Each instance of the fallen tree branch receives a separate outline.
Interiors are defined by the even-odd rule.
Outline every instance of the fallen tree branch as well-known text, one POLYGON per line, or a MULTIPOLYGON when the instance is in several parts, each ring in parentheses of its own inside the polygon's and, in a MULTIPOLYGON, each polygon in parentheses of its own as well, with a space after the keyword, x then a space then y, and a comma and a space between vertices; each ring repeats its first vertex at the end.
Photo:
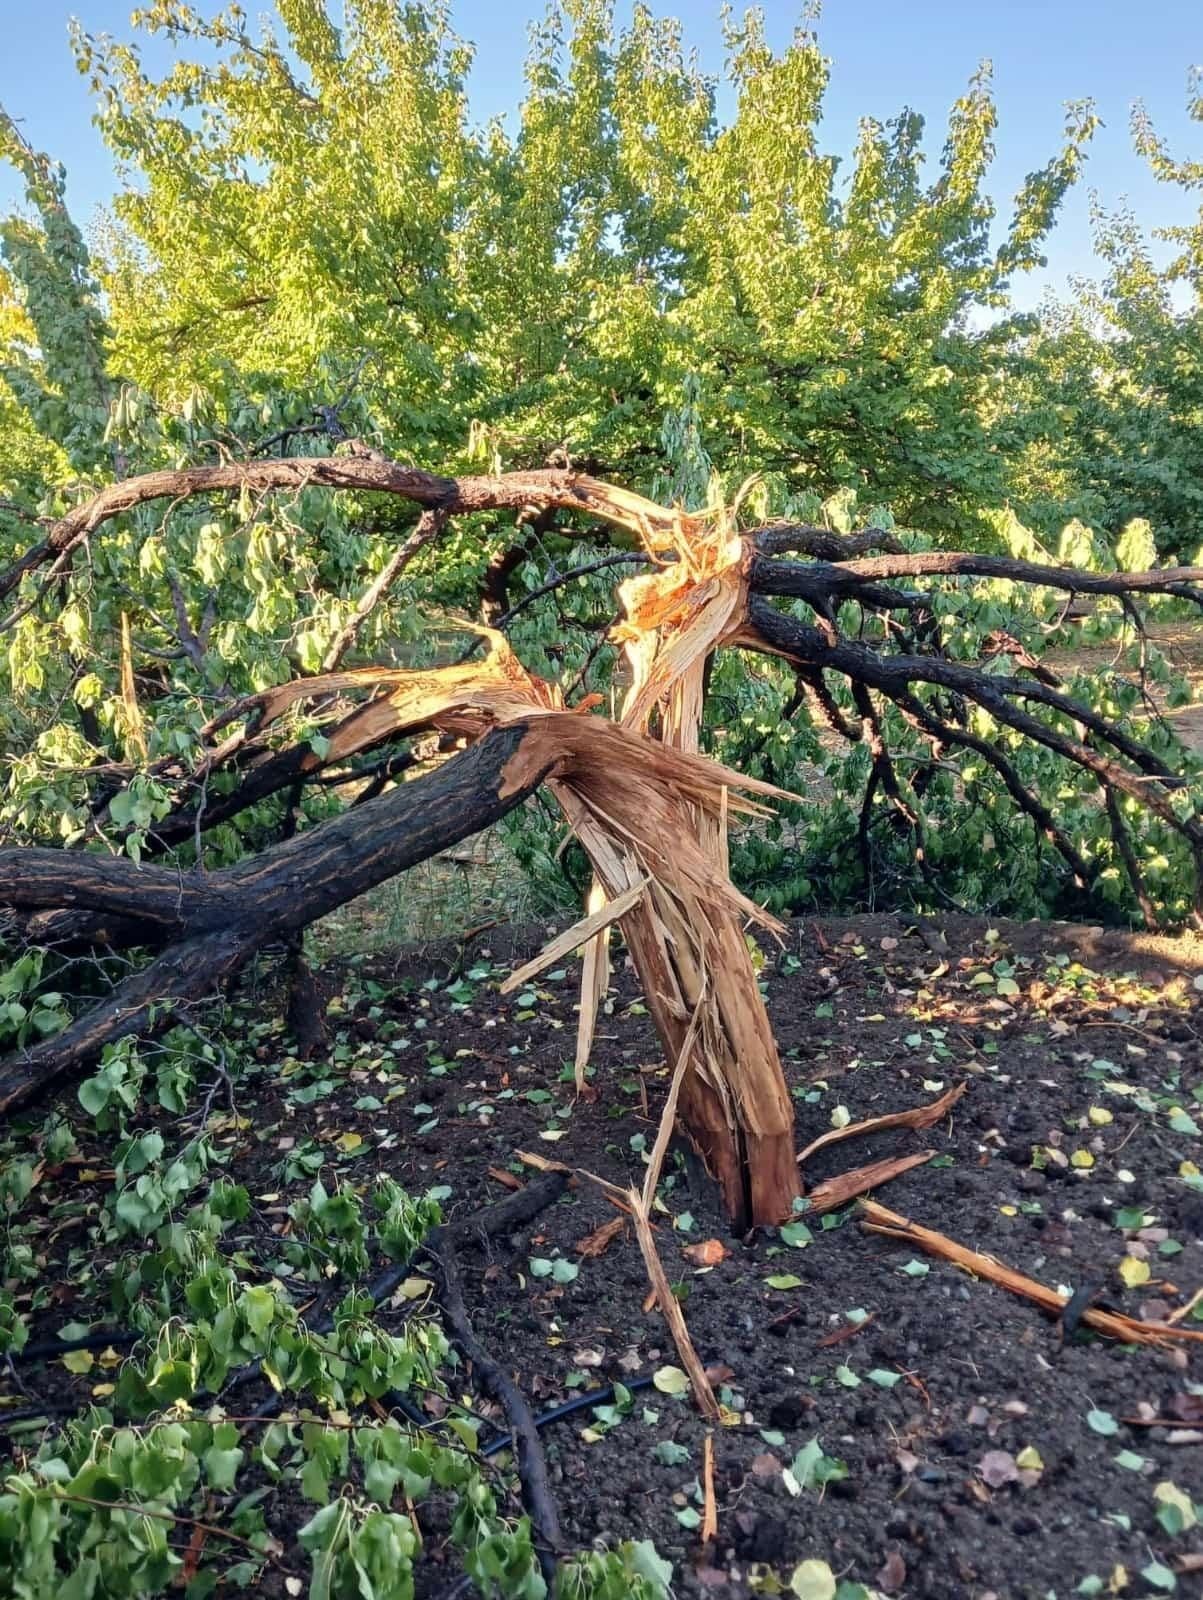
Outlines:
MULTIPOLYGON (((870 1231, 905 1242, 1034 1303, 1054 1318, 1059 1318, 1067 1303, 1058 1292, 982 1253, 972 1250, 943 1234, 920 1225, 872 1201, 860 1201, 864 1226, 870 1231)), ((1179 1340, 1203 1343, 1203 1330, 1191 1330, 1162 1322, 1146 1322, 1089 1305, 1082 1313, 1080 1322, 1122 1342, 1160 1345, 1179 1340)))
POLYGON ((0 1113, 11 1112, 53 1084, 81 1070, 103 1047, 131 1034, 149 1035, 172 1018, 169 1002, 198 1001, 231 976, 262 946, 288 938, 346 901, 497 820, 536 789, 558 757, 549 718, 533 718, 488 731, 477 743, 433 772, 221 872, 192 874, 78 853, 24 849, 0 852, 0 903, 29 908, 58 903, 145 921, 153 940, 161 937, 165 922, 178 937, 155 962, 119 983, 108 998, 56 1035, 0 1062, 0 1113))
POLYGON ((865 1136, 898 1128, 921 1130, 932 1126, 946 1115, 968 1090, 968 1079, 950 1089, 930 1104, 900 1112, 886 1114, 829 1130, 814 1140, 799 1153, 797 1160, 801 1166, 820 1150, 830 1145, 851 1138, 865 1136))

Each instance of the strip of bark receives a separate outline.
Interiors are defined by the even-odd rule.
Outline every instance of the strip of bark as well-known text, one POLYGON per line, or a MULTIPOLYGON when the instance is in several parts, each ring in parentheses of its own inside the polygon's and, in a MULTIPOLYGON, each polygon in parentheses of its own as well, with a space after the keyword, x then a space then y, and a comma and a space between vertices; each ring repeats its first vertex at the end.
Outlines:
POLYGON ((797 1160, 801 1166, 822 1148, 844 1140, 899 1128, 918 1130, 926 1129, 942 1119, 968 1090, 967 1080, 947 1091, 936 1100, 926 1105, 894 1113, 886 1114, 830 1130, 814 1140, 799 1153, 797 1160))

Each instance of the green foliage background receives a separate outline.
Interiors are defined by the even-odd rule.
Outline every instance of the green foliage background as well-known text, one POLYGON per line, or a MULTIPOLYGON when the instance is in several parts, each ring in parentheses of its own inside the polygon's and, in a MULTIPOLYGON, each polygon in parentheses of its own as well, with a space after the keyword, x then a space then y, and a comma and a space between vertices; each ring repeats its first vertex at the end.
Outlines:
MULTIPOLYGON (((866 118, 849 162, 824 150, 818 130, 831 66, 808 28, 774 55, 754 13, 725 20, 733 116, 718 120, 715 83, 697 72, 679 25, 640 6, 620 31, 605 0, 555 4, 534 28, 516 133, 472 124, 463 86, 472 51, 452 30, 447 6, 370 1, 280 0, 271 23, 160 0, 136 14, 133 43, 74 37, 124 188, 88 244, 63 205, 63 173, 4 119, 0 141, 25 180, 27 206, 0 225, 0 565, 14 558, 52 517, 105 483, 149 468, 335 447, 323 416, 397 458, 447 472, 567 462, 693 507, 747 492, 742 514, 895 525, 909 543, 1001 550, 1101 568, 1192 556, 1199 537, 1203 222, 1175 233, 1176 260, 1159 271, 1135 217, 1098 217, 1099 280, 1038 318, 1013 313, 1010 285, 1037 265, 1067 188, 1080 179, 1096 119, 1088 103, 1069 106, 1063 143, 1025 183, 1000 227, 988 179, 998 128, 987 68, 972 76, 938 143, 906 107, 885 124, 866 118), (145 69, 138 39, 170 38, 176 63, 161 79, 145 69)), ((196 756, 198 729, 224 698, 311 670, 413 516, 395 506, 305 490, 293 496, 152 506, 124 517, 94 541, 58 603, 35 603, 0 640, 0 825, 11 838, 138 850, 173 792, 139 770, 162 755, 196 756), (95 761, 126 762, 113 838, 99 839, 88 803, 95 761), (131 624, 145 727, 132 729, 118 692, 122 616, 131 624), (173 633, 181 597, 194 629, 210 618, 204 664, 180 656, 173 633)), ((780 910, 890 900, 1040 912, 1080 909, 989 771, 952 759, 926 792, 931 874, 916 877, 913 840, 879 827, 880 875, 868 885, 854 843, 868 754, 834 748, 803 704, 781 718, 793 684, 771 665, 736 658, 715 671, 709 741, 725 757, 815 796, 806 810, 742 841, 734 865, 746 884, 780 910)), ((488 560, 515 542, 512 522, 469 518, 412 566, 360 638, 359 659, 446 660, 448 619, 475 614, 488 560)), ((606 690, 613 651, 593 648, 613 605, 606 573, 524 613, 511 637, 534 671, 606 690)), ((955 651, 974 659, 989 632, 1003 626, 1037 653, 1048 647, 1055 601, 992 584, 960 584, 939 600, 955 651)), ((1007 736, 1001 744, 1097 861, 1114 915, 1132 912, 1093 786, 1007 736)), ((529 529, 510 600, 597 548, 594 537, 553 524, 529 529)), ((1186 910, 1182 857, 1163 828, 1131 816, 1153 896, 1170 919, 1186 910)), ((532 807, 509 832, 544 901, 572 896, 549 823, 532 807)), ((207 860, 232 860, 278 825, 276 802, 208 835, 207 860)), ((1143 111, 1132 133, 1166 184, 1197 187, 1203 166, 1168 152, 1143 111)), ((1121 717, 1149 710, 1116 676, 1091 674, 1074 688, 1121 717)), ((1128 649, 1121 609, 1101 604, 1084 635, 1128 649)), ((1154 650, 1148 668, 1179 700, 1186 692, 1154 650)), ((902 724, 889 729, 903 753, 920 749, 902 724)), ((335 802, 321 792, 304 800, 311 819, 335 802)))

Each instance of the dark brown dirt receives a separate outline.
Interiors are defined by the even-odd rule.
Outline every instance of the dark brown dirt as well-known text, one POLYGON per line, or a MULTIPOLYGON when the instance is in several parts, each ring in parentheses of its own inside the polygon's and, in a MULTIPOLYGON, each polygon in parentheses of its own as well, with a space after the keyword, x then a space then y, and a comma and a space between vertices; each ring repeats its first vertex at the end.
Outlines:
MULTIPOLYGON (((1203 1416, 1203 1346, 1132 1350, 1080 1333, 1068 1338, 1033 1306, 938 1262, 908 1271, 912 1252, 863 1230, 853 1210, 810 1224, 814 1242, 797 1249, 773 1235, 731 1239, 705 1174, 677 1156, 661 1189, 658 1246, 700 1352, 719 1368, 728 1425, 715 1431, 718 1540, 702 1551, 694 1521, 706 1430, 687 1399, 642 1389, 614 1427, 584 1410, 543 1434, 568 1539, 651 1538, 676 1567, 675 1591, 737 1597, 770 1589, 806 1557, 882 1592, 934 1597, 1068 1597, 1090 1574, 1134 1594, 1157 1592, 1151 1574, 1203 1549, 1203 1528, 1170 1537, 1157 1522, 1154 1486, 1167 1481, 1203 1501, 1203 1420, 1190 1443, 1123 1418, 1203 1416), (821 1490, 791 1483, 783 1471, 814 1437, 848 1472, 821 1490), (712 1270, 693 1268, 682 1248, 714 1237, 728 1253, 712 1270), (990 1487, 990 1453, 1022 1473, 1021 1481, 990 1487)), ((1185 1163, 1202 1163, 1203 1069, 1198 1006, 1203 945, 1057 926, 864 916, 799 925, 786 952, 769 952, 762 978, 797 1104, 800 1146, 833 1124, 921 1104, 966 1077, 970 1089, 949 1120, 924 1134, 897 1132, 825 1148, 806 1171, 808 1184, 879 1157, 927 1148, 938 1157, 882 1190, 882 1203, 1056 1287, 1098 1286, 1101 1299, 1134 1314, 1163 1318, 1203 1284, 1203 1194, 1185 1163), (1127 1251, 1148 1270, 1148 1282, 1130 1288, 1118 1272, 1127 1251)), ((247 1027, 261 1067, 238 1087, 238 1110, 254 1131, 227 1130, 228 1175, 263 1196, 262 1227, 309 1180, 282 1181, 277 1165, 309 1137, 329 1155, 323 1178, 364 1183, 381 1170, 414 1188, 449 1184, 448 1212, 463 1214, 504 1192, 488 1168, 517 1170, 515 1151, 533 1151, 621 1183, 640 1180, 667 1075, 629 975, 621 974, 595 1050, 594 1101, 574 1100, 571 1081, 576 962, 515 997, 496 994, 498 979, 543 936, 495 930, 473 946, 352 962, 333 976, 332 1059, 299 1064, 272 1022, 247 1027), (350 1132, 364 1141, 350 1156, 335 1141, 350 1132)), ((577 1244, 617 1213, 592 1184, 582 1181, 523 1233, 462 1258, 478 1336, 507 1363, 538 1410, 590 1387, 649 1373, 676 1358, 659 1315, 643 1310, 647 1284, 634 1238, 621 1234, 599 1258, 581 1257, 577 1244), (532 1275, 531 1259, 579 1265, 569 1284, 532 1275)), ((63 1277, 45 1328, 86 1313, 96 1291, 63 1256, 63 1277)), ((434 1542, 419 1594, 436 1595, 449 1578, 434 1542)))

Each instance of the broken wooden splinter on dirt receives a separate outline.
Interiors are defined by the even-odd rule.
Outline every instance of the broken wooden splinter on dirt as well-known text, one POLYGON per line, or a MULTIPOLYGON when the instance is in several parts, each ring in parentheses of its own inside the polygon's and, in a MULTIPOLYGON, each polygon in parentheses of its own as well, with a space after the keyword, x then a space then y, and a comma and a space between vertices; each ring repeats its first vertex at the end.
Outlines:
MULTIPOLYGON (((970 1249, 945 1235, 920 1225, 870 1200, 860 1201, 864 1226, 870 1231, 914 1245, 927 1253, 949 1262, 1016 1295, 1031 1301, 1051 1316, 1059 1318, 1067 1303, 1058 1292, 980 1252, 970 1249)), ((1127 1343, 1162 1345, 1178 1340, 1203 1342, 1203 1330, 1190 1330, 1173 1323, 1144 1321, 1090 1305, 1081 1312, 1080 1322, 1100 1333, 1127 1343)))

